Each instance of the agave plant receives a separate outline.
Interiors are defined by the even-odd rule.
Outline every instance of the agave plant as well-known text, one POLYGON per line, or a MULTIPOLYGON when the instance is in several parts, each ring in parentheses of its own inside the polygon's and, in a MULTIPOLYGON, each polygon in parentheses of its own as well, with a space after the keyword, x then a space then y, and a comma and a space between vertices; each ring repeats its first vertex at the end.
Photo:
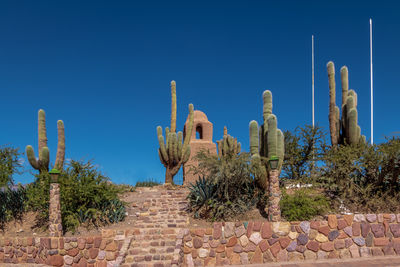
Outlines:
POLYGON ((191 208, 195 210, 195 216, 198 217, 198 212, 204 205, 209 204, 210 204, 209 201, 212 201, 212 198, 216 191, 215 185, 214 185, 210 179, 207 179, 203 176, 198 179, 194 184, 190 182, 189 188, 190 192, 187 198, 189 199, 191 208))

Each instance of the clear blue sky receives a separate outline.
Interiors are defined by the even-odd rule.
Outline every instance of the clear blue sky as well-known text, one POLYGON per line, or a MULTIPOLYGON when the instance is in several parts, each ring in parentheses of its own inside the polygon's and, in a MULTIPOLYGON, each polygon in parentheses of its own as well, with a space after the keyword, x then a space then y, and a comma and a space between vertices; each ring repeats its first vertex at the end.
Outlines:
MULTIPOLYGON (((52 163, 55 159, 57 137, 56 120, 64 119, 66 134, 66 158, 91 159, 115 182, 132 183, 149 178, 164 181, 164 169, 157 155, 156 125, 168 126, 170 122, 170 80, 177 80, 178 128, 182 129, 187 113, 187 105, 193 102, 195 109, 203 110, 214 125, 214 141, 221 139, 224 124, 228 127, 229 133, 239 139, 245 151, 249 150, 248 124, 253 119, 262 120, 262 93, 266 88, 273 92, 274 113, 278 116, 278 127, 284 130, 293 130, 297 125, 311 124, 311 35, 315 34, 315 55, 316 121, 326 129, 328 125, 328 85, 326 64, 330 59, 335 62, 337 74, 342 65, 348 65, 350 86, 357 91, 359 98, 359 122, 363 134, 370 137, 369 40, 369 17, 374 23, 375 141, 380 143, 384 136, 400 130, 399 103, 400 22, 399 17, 400 4, 395 1, 280 1, 46 1, 9 1, 0 1, 0 89, 1 93, 0 118, 0 144, 11 144, 24 150, 27 144, 32 144, 37 152, 37 110, 42 107, 46 111, 48 136, 52 163)), ((33 180, 32 175, 28 171, 16 180, 25 183, 33 180)), ((31 170, 29 164, 25 161, 25 170, 31 170)), ((337 99, 340 104, 340 92, 337 99)))

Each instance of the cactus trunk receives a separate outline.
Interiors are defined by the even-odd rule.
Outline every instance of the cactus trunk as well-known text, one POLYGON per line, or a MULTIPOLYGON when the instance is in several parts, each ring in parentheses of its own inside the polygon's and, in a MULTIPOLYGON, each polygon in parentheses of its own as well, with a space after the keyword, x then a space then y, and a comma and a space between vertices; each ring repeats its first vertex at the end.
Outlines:
POLYGON ((157 138, 159 143, 159 147, 158 152, 161 163, 165 166, 166 170, 165 177, 165 183, 173 183, 173 178, 179 170, 182 165, 187 162, 190 156, 190 148, 189 144, 193 127, 194 111, 193 105, 189 103, 189 123, 187 133, 183 141, 183 133, 181 132, 176 133, 176 112, 177 108, 176 101, 176 85, 175 81, 171 81, 171 121, 170 130, 167 126, 165 129, 165 140, 161 126, 157 126, 157 138))

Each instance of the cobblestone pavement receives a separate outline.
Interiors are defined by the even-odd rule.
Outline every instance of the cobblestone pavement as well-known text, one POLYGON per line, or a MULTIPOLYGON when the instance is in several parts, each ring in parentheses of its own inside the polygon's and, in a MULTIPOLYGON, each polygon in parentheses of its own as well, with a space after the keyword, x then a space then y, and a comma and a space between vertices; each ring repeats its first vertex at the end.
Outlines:
MULTIPOLYGON (((388 256, 383 257, 375 257, 367 258, 349 259, 343 260, 335 259, 327 260, 305 261, 294 262, 278 263, 270 263, 262 264, 246 265, 244 266, 253 267, 400 267, 400 256, 393 256, 395 257, 388 256)), ((234 265, 237 267, 245 265, 234 265)))

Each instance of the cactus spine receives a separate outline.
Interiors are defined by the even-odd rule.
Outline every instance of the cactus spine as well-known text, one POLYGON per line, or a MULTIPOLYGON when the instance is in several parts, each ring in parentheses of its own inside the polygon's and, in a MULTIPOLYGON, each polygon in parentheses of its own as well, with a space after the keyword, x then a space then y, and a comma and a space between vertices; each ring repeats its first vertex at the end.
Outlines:
POLYGON ((275 221, 280 221, 280 210, 279 203, 280 199, 279 178, 280 171, 284 160, 284 136, 281 130, 277 129, 277 118, 272 112, 272 94, 269 90, 263 91, 263 118, 264 124, 259 127, 257 122, 253 120, 249 123, 250 135, 250 151, 253 162, 261 166, 261 180, 258 181, 265 190, 269 192, 269 201, 267 211, 269 214, 270 220, 275 221), (278 159, 278 170, 271 170, 269 164, 269 160, 274 159, 276 156, 278 159))
POLYGON ((224 126, 224 130, 223 139, 217 141, 218 147, 218 154, 220 158, 225 157, 232 157, 240 153, 241 149, 241 144, 237 142, 237 138, 235 138, 231 136, 227 133, 227 128, 228 127, 224 126))
POLYGON ((340 111, 338 106, 336 106, 336 96, 335 73, 334 63, 331 60, 327 65, 330 95, 329 110, 329 115, 330 133, 332 146, 336 147, 337 145, 352 144, 357 144, 364 141, 366 137, 361 135, 361 129, 358 125, 357 96, 356 92, 353 90, 349 90, 348 69, 345 65, 340 70, 341 77, 342 93, 341 119, 340 116, 340 111))
MULTIPOLYGON (((39 156, 40 157, 36 158, 33 147, 29 144, 26 148, 26 153, 29 161, 32 167, 37 170, 41 173, 49 170, 50 155, 49 150, 47 146, 46 121, 45 116, 45 110, 40 109, 38 113, 38 149, 39 156)), ((65 140, 64 125, 62 120, 57 121, 58 135, 58 141, 57 152, 56 157, 55 168, 62 171, 65 155, 65 140)))
POLYGON ((182 165, 188 161, 190 154, 190 148, 189 144, 191 136, 193 126, 194 114, 194 109, 192 104, 189 104, 189 123, 187 131, 188 131, 183 141, 183 135, 181 131, 176 134, 176 112, 177 108, 176 99, 176 85, 175 81, 171 81, 171 129, 167 127, 165 129, 165 133, 166 139, 164 139, 162 127, 160 126, 157 127, 157 135, 159 143, 159 147, 158 151, 161 163, 165 166, 166 170, 165 179, 165 183, 173 183, 173 178, 179 170, 182 165))

